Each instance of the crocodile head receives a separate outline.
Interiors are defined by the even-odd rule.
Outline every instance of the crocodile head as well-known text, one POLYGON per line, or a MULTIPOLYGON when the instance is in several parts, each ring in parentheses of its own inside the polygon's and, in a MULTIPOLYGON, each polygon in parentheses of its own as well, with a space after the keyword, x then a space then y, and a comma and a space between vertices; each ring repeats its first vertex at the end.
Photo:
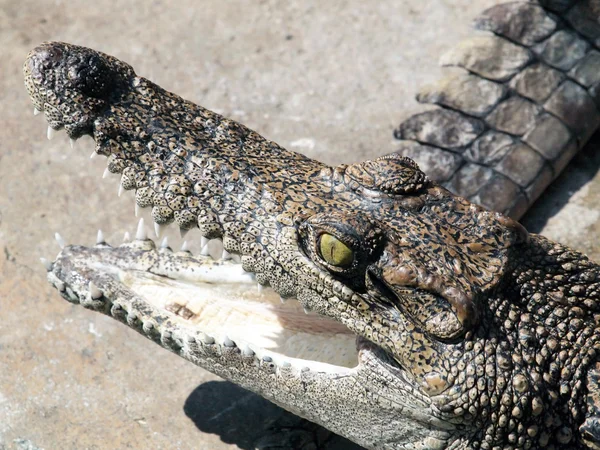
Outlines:
MULTIPOLYGON (((164 244, 159 250, 140 227, 136 240, 114 248, 101 241, 94 247, 67 246, 49 268, 49 278, 67 299, 112 315, 203 367, 264 395, 287 408, 372 448, 460 448, 477 442, 488 448, 516 441, 530 449, 557 436, 559 445, 571 443, 573 415, 556 422, 545 408, 554 401, 553 373, 572 366, 553 352, 543 353, 555 331, 547 327, 548 311, 533 311, 540 299, 522 290, 526 259, 550 251, 515 221, 460 199, 429 180, 412 160, 393 154, 370 161, 333 168, 284 149, 239 124, 173 95, 134 73, 129 65, 94 50, 62 43, 46 43, 30 52, 24 67, 26 85, 36 110, 43 111, 52 130, 63 128, 73 140, 87 133, 94 137, 96 153, 108 156, 108 171, 121 174, 121 188, 135 190, 137 206, 151 208, 157 234, 171 222, 183 231, 199 227, 204 248, 208 239, 221 239, 224 253, 237 255, 234 260, 214 261, 204 251, 195 256, 188 251, 174 252, 164 244), (253 283, 273 288, 258 293, 253 283), (541 336, 538 342, 526 338, 528 332, 541 336), (532 361, 538 365, 529 372, 523 368, 532 361), (280 304, 278 296, 298 300, 280 304), (554 371, 548 380, 544 371, 551 367, 554 371)), ((574 390, 563 393, 559 404, 568 405, 574 390)), ((582 324, 592 312, 584 310, 582 324)))

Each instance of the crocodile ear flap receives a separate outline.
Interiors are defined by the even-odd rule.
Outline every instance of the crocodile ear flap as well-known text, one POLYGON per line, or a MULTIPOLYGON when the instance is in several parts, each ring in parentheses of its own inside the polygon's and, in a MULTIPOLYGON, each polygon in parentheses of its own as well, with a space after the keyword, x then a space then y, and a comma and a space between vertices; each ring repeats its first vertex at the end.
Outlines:
POLYGON ((587 387, 586 416, 585 420, 579 429, 582 441, 588 449, 600 450, 600 363, 595 363, 597 364, 588 371, 587 380, 587 387))
POLYGON ((412 159, 402 156, 396 153, 393 153, 373 160, 370 160, 350 165, 345 170, 346 175, 361 186, 370 190, 382 192, 392 195, 400 195, 415 194, 421 191, 429 182, 426 176, 412 159))

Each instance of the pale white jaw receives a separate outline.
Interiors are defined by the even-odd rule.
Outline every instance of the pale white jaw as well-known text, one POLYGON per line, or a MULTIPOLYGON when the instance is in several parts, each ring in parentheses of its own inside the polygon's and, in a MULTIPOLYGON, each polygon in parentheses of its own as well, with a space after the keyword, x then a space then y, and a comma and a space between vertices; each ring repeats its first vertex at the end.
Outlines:
POLYGON ((212 336, 219 342, 225 342, 227 338, 233 341, 243 350, 246 346, 260 356, 265 355, 271 356, 274 360, 287 361, 299 366, 304 365, 315 371, 339 371, 340 367, 328 366, 354 367, 357 363, 356 336, 340 323, 313 313, 306 313, 297 301, 289 300, 282 303, 278 294, 268 287, 258 292, 252 275, 242 270, 241 265, 234 262, 208 260, 187 273, 177 272, 177 279, 144 271, 127 271, 98 266, 99 271, 112 272, 113 276, 152 306, 173 316, 174 320, 212 336))

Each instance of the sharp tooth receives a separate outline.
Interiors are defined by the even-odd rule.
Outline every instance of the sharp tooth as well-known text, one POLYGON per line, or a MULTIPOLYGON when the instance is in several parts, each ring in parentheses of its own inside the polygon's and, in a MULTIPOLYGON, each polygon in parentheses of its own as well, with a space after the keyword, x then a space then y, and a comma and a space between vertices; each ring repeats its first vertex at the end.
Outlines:
POLYGON ((211 336, 207 335, 203 333, 202 337, 201 338, 202 342, 207 345, 211 345, 215 343, 215 339, 211 336))
POLYGON ((66 245, 64 240, 62 236, 57 232, 56 234, 55 232, 55 239, 58 244, 59 245, 62 250, 65 246, 66 245))
POLYGON ((303 308, 305 314, 309 314, 310 311, 311 310, 306 307, 303 308))
POLYGON ((131 240, 129 232, 125 232, 123 238, 123 242, 126 243, 131 241, 131 240))
POLYGON ((40 260, 41 262, 44 266, 48 272, 52 270, 52 262, 48 260, 45 258, 41 257, 40 260))
POLYGON ((110 172, 107 166, 104 171, 102 177, 103 179, 107 178, 110 174, 110 172))
POLYGON ((47 131, 47 139, 50 140, 55 136, 56 130, 55 130, 50 126, 48 126, 47 131))
POLYGON ((186 229, 180 228, 179 231, 180 231, 180 235, 182 239, 187 235, 190 230, 191 229, 186 229))
POLYGON ((264 286, 259 283, 257 283, 257 289, 259 294, 261 294, 263 292, 264 288, 264 286))
POLYGON ((167 225, 162 225, 155 222, 154 225, 155 234, 157 238, 163 237, 162 236, 167 227, 167 225))
POLYGON ((223 248, 222 256, 222 260, 230 260, 232 257, 230 253, 224 249, 223 248))
POLYGON ((90 297, 93 299, 98 299, 102 297, 103 295, 102 291, 91 281, 90 280, 88 287, 90 293, 90 297))
POLYGON ((165 236, 162 241, 160 245, 161 248, 168 248, 168 238, 169 237, 165 236))
POLYGON ((41 111, 34 107, 33 112, 34 116, 36 116, 40 114, 41 112, 41 111))
POLYGON ((135 204, 135 216, 137 217, 139 216, 140 208, 138 204, 137 205, 137 201, 135 204))
POLYGON ((105 243, 105 239, 103 233, 101 229, 99 229, 97 233, 96 244, 97 245, 105 243))
POLYGON ((144 224, 144 219, 140 218, 136 232, 135 240, 146 240, 147 236, 146 231, 144 224))
POLYGON ((208 247, 208 245, 205 245, 201 250, 200 255, 204 256, 208 256, 210 255, 208 247))
POLYGON ((282 303, 286 303, 287 299, 286 299, 281 296, 280 297, 280 302, 282 303))
POLYGON ((202 236, 201 239, 201 248, 203 248, 207 246, 209 241, 206 237, 202 236))
POLYGON ((121 183, 119 183, 118 196, 119 197, 121 196, 124 190, 124 189, 121 183))
POLYGON ((76 145, 76 140, 72 138, 69 139, 71 149, 74 149, 76 145))
POLYGON ((184 252, 189 252, 189 246, 188 241, 184 241, 181 247, 181 251, 184 252))
POLYGON ((96 151, 95 150, 91 153, 90 158, 90 159, 94 159, 97 155, 96 151))

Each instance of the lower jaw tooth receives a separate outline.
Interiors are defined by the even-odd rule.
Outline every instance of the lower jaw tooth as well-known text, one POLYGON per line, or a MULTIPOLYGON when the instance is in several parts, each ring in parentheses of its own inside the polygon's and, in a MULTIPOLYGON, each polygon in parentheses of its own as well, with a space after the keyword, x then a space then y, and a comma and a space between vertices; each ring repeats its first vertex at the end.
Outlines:
POLYGON ((168 238, 169 237, 165 236, 162 241, 160 245, 161 248, 168 248, 168 238))

